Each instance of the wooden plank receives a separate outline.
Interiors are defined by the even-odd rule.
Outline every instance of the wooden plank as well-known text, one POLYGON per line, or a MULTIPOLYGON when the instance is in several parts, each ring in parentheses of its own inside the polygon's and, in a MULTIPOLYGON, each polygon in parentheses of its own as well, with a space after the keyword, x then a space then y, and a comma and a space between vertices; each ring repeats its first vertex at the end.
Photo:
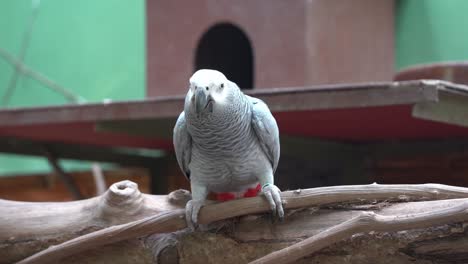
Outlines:
POLYGON ((459 93, 450 92, 447 90, 439 91, 439 98, 438 102, 421 102, 414 105, 412 111, 412 115, 418 118, 450 124, 466 127, 468 127, 468 96, 464 96, 459 93))
MULTIPOLYGON (((410 104, 437 100, 437 90, 442 84, 432 82, 420 81, 409 81, 405 82, 394 82, 366 83, 339 85, 325 85, 304 87, 251 90, 247 93, 266 101, 273 112, 288 111, 316 110, 378 106, 410 104)), ((12 126, 51 123, 88 122, 152 119, 176 118, 183 109, 184 95, 164 97, 135 101, 95 103, 89 104, 8 109, 0 110, 0 126, 12 126)))
POLYGON ((356 108, 412 104, 420 102, 437 101, 438 91, 438 85, 431 83, 427 83, 421 82, 387 83, 378 83, 356 84, 337 86, 339 85, 318 87, 314 89, 293 90, 281 89, 281 93, 270 92, 266 91, 259 92, 253 95, 265 101, 273 112, 284 112, 295 111, 318 110, 337 109, 356 108))
MULTIPOLYGON (((412 82, 394 83, 374 83, 339 85, 325 85, 313 87, 308 87, 265 89, 249 92, 248 93, 261 99, 267 102, 271 111, 276 112, 307 111, 333 109, 358 108, 395 105, 406 104, 411 104, 419 102, 436 102, 438 99, 438 90, 441 86, 438 82, 428 81, 410 81, 412 82)), ((168 139, 172 139, 172 130, 178 115, 183 109, 181 108, 174 112, 172 117, 146 118, 140 118, 116 120, 97 121, 95 127, 97 131, 124 133, 129 135, 168 139)))

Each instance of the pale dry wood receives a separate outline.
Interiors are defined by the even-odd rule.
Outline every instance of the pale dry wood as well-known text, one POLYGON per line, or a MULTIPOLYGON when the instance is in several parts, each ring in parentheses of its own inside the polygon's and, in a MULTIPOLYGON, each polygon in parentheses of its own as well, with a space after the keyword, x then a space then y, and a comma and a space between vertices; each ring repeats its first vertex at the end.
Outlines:
POLYGON ((313 236, 343 222, 355 217, 364 211, 376 212, 381 215, 396 216, 405 216, 410 214, 423 213, 440 210, 450 207, 456 206, 463 202, 465 198, 454 199, 397 203, 379 203, 367 204, 356 206, 351 205, 344 208, 338 205, 332 207, 319 209, 315 208, 301 209, 288 211, 287 221, 280 223, 275 223, 273 227, 265 218, 257 215, 251 215, 240 218, 235 227, 235 232, 231 235, 235 241, 243 242, 268 241, 274 241, 280 239, 286 241, 295 241, 298 237, 302 239, 313 236))
POLYGON ((374 231, 383 232, 390 232, 435 226, 438 226, 443 224, 454 223, 468 220, 468 199, 463 199, 462 203, 456 205, 448 208, 419 213, 403 215, 383 215, 372 212, 363 212, 349 220, 328 229, 293 245, 269 254, 250 263, 253 264, 282 264, 291 263, 301 258, 311 254, 342 240, 348 238, 357 233, 374 231))
MULTIPOLYGON (((290 209, 338 203, 372 202, 376 200, 423 200, 446 199, 464 197, 468 197, 468 189, 457 187, 435 184, 413 185, 373 185, 339 186, 282 192, 282 198, 285 203, 285 208, 290 209)), ((170 232, 186 227, 182 210, 174 210, 168 213, 166 208, 153 211, 154 215, 140 220, 103 229, 65 242, 47 249, 25 259, 18 263, 42 263, 48 261, 53 261, 92 248, 153 233, 170 232)), ((255 197, 205 206, 200 212, 200 222, 204 224, 237 216, 264 212, 268 211, 268 204, 260 197, 255 197)), ((142 199, 141 194, 132 199, 136 202, 130 202, 131 206, 125 208, 117 207, 104 207, 108 210, 112 208, 111 212, 101 212, 98 218, 102 218, 111 221, 117 214, 113 210, 126 211, 130 210, 134 212, 127 215, 135 215, 135 206, 140 209, 138 199, 142 199)), ((114 191, 126 191, 126 185, 132 185, 128 181, 125 185, 114 184, 114 191)), ((136 214, 140 217, 144 214, 136 214)))
POLYGON ((93 163, 91 169, 92 167, 92 173, 96 187, 96 195, 102 195, 106 190, 106 185, 105 178, 102 171, 101 166, 100 167, 99 163, 93 163))
MULTIPOLYGON (((398 185, 400 184, 390 185, 371 184, 369 185, 355 185, 341 186, 323 187, 282 192, 281 196, 284 204, 285 209, 293 209, 343 203, 355 204, 356 203, 370 203, 376 201, 407 201, 436 200, 462 198, 468 198, 468 188, 458 187, 439 184, 432 184, 398 185)), ((210 205, 203 208, 200 212, 199 220, 202 224, 243 215, 259 213, 268 211, 269 205, 263 201, 262 197, 253 197, 255 198, 240 199, 227 202, 210 205)))
MULTIPOLYGON (((125 223, 170 210, 183 208, 183 205, 176 205, 167 199, 173 196, 162 195, 151 195, 143 194, 139 191, 136 183, 129 181, 123 181, 111 185, 107 191, 102 195, 94 198, 70 202, 24 202, 4 200, 0 199, 0 241, 10 241, 30 239, 32 236, 40 238, 44 236, 53 237, 63 234, 71 234, 78 233, 91 228, 102 228, 113 225, 125 223)), ((185 193, 181 190, 175 193, 185 193)), ((184 199, 180 197, 177 199, 184 199)))
POLYGON ((135 221, 125 224, 113 226, 90 233, 65 242, 56 246, 52 246, 45 250, 23 260, 18 262, 18 264, 33 263, 46 263, 59 260, 64 257, 95 247, 114 243, 132 238, 140 237, 148 234, 149 229, 153 233, 171 232, 182 229, 186 227, 184 216, 185 214, 183 209, 179 209, 169 212, 160 213, 154 216, 135 221))
MULTIPOLYGON (((176 250, 180 264, 188 263, 192 264, 217 263, 231 264, 246 263, 291 245, 296 242, 312 236, 344 222, 360 214, 365 210, 375 211, 382 215, 399 216, 403 217, 415 213, 430 212, 458 205, 467 201, 463 199, 451 199, 449 200, 374 204, 368 207, 363 205, 358 209, 334 207, 318 210, 314 208, 290 211, 285 222, 277 223, 272 223, 267 215, 250 215, 231 222, 220 232, 188 232, 183 236, 178 238, 176 250)), ((435 226, 419 229, 414 229, 402 232, 366 232, 360 233, 297 261, 298 264, 315 263, 340 264, 380 263, 391 264, 467 263, 468 263, 468 239, 464 239, 468 231, 468 222, 459 222, 451 224, 435 226)))

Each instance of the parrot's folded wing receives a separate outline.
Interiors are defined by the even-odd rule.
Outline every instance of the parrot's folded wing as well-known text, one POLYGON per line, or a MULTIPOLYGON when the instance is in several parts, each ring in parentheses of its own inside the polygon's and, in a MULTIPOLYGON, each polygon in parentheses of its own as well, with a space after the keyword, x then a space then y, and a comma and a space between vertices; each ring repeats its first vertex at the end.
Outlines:
POLYGON ((261 146, 263 150, 272 164, 273 172, 275 172, 278 164, 280 153, 279 130, 276 121, 270 111, 267 105, 261 100, 253 97, 247 96, 252 104, 252 126, 257 136, 261 146))
POLYGON ((189 165, 191 160, 191 156, 192 140, 190 135, 188 132, 185 119, 185 114, 183 111, 179 116, 175 125, 173 135, 173 142, 175 150, 176 157, 179 165, 181 169, 185 176, 189 179, 190 175, 189 165))

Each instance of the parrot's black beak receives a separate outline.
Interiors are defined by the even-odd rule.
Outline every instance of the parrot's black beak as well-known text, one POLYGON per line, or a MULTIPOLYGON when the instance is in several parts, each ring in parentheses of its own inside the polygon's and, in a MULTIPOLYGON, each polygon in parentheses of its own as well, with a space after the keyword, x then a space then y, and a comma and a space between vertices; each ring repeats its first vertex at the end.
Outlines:
POLYGON ((195 110, 197 114, 200 114, 206 107, 209 102, 209 98, 208 97, 203 90, 204 89, 197 89, 194 96, 195 96, 195 110))

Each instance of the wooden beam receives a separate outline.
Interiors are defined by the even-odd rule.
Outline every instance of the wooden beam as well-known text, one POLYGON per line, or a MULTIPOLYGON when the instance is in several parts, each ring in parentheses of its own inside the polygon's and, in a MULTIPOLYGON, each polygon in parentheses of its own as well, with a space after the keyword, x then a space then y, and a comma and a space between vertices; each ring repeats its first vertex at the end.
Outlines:
POLYGON ((463 96, 459 96, 463 93, 450 92, 446 91, 439 91, 439 98, 437 102, 423 102, 417 103, 413 106, 412 113, 413 117, 434 121, 455 125, 466 127, 468 127, 468 98, 464 92, 463 96))
MULTIPOLYGON (((299 111, 369 107, 376 106, 404 105, 437 100, 438 88, 452 85, 448 83, 422 81, 408 81, 404 82, 391 82, 321 85, 302 87, 259 89, 248 91, 248 94, 259 98, 267 102, 272 112, 299 111)), ((0 125, 7 126, 28 125, 49 123, 88 122, 129 120, 177 118, 184 106, 184 95, 153 98, 136 101, 129 101, 94 103, 75 105, 54 106, 8 109, 0 110, 0 125)))

